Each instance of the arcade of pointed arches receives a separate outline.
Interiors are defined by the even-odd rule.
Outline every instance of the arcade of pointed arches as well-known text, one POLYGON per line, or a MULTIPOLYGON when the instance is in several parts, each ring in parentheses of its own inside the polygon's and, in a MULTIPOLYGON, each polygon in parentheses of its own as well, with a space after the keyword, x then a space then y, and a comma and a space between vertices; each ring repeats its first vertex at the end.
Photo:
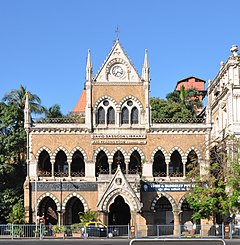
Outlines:
MULTIPOLYGON (((63 147, 58 147, 53 153, 46 147, 44 146, 37 152, 36 157, 38 165, 38 177, 85 177, 85 166, 88 159, 85 151, 80 147, 75 147, 69 152, 63 147)), ((200 169, 198 161, 202 159, 198 150, 193 147, 190 148, 184 153, 180 147, 174 147, 168 152, 163 148, 159 146, 153 150, 150 160, 152 163, 152 176, 156 178, 161 177, 185 177, 190 170, 196 167, 200 169)), ((126 174, 138 174, 142 177, 142 170, 143 164, 146 160, 144 153, 140 148, 136 146, 131 148, 128 152, 121 147, 118 146, 111 151, 104 147, 99 147, 94 152, 92 158, 95 163, 95 175, 96 177, 102 174, 115 174, 118 165, 120 165, 122 172, 126 174)))

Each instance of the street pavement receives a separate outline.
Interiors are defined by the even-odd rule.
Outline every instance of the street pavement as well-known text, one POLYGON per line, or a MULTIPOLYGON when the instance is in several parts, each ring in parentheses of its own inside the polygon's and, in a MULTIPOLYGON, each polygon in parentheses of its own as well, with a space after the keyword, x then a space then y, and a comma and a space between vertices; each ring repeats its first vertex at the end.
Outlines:
MULTIPOLYGON (((197 240, 190 239, 186 240, 181 239, 177 241, 169 241, 163 240, 159 241, 156 239, 146 240, 142 241, 138 240, 139 241, 133 241, 125 239, 75 239, 77 240, 69 239, 64 239, 58 240, 60 239, 48 240, 47 239, 41 240, 35 240, 33 239, 29 240, 23 239, 9 240, 0 239, 0 245, 131 245, 185 245, 224 245, 224 243, 213 239, 212 241, 208 240, 199 239, 197 240)), ((225 240, 226 245, 240 245, 240 239, 235 239, 237 240, 225 240)))

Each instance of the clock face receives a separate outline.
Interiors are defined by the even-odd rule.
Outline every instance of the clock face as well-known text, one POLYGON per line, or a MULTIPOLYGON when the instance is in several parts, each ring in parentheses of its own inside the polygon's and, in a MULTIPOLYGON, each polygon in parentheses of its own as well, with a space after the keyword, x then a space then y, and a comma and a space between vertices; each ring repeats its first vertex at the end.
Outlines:
POLYGON ((123 68, 121 66, 117 65, 113 67, 112 70, 112 74, 117 77, 121 77, 123 74, 123 68))

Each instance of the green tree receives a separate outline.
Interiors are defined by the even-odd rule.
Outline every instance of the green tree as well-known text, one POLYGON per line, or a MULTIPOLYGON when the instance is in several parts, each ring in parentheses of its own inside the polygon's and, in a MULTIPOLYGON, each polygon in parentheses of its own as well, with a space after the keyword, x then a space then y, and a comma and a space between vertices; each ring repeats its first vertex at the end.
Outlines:
POLYGON ((30 107, 31 111, 37 114, 39 114, 44 113, 45 109, 42 105, 41 107, 41 100, 36 94, 32 94, 32 93, 26 90, 26 87, 23 87, 21 84, 19 89, 14 89, 8 93, 5 94, 2 100, 7 103, 14 103, 18 104, 19 108, 23 110, 25 106, 26 94, 27 92, 28 94, 30 107))
POLYGON ((185 90, 184 86, 180 86, 180 91, 175 90, 167 95, 165 100, 158 98, 150 98, 150 103, 152 111, 152 119, 169 118, 177 119, 178 118, 191 118, 196 117, 197 113, 197 108, 201 107, 201 103, 199 99, 199 95, 197 90, 193 89, 185 90))
POLYGON ((14 204, 11 211, 7 217, 7 222, 14 224, 21 224, 25 223, 25 210, 23 204, 23 200, 19 200, 16 204, 14 204))
POLYGON ((61 118, 63 117, 63 113, 62 115, 60 107, 58 104, 54 104, 54 105, 49 108, 50 109, 45 110, 45 112, 44 112, 46 117, 49 118, 61 118))
POLYGON ((200 176, 190 172, 189 177, 192 182, 194 187, 188 192, 187 200, 191 208, 194 210, 193 219, 197 220, 200 219, 208 219, 212 218, 215 224, 217 215, 219 215, 223 218, 230 215, 236 214, 240 208, 240 202, 239 198, 240 194, 240 168, 239 161, 240 157, 239 152, 240 147, 239 140, 235 139, 231 139, 228 143, 231 142, 232 148, 228 146, 228 152, 226 152, 224 144, 221 144, 211 149, 211 159, 208 166, 203 170, 205 173, 200 176), (238 150, 233 152, 232 149, 237 149, 238 150))
POLYGON ((23 189, 23 184, 25 177, 25 167, 26 145, 26 134, 23 127, 23 111, 19 108, 18 104, 12 102, 8 104, 1 102, 0 105, 0 223, 5 223, 7 217, 11 211, 13 206, 20 200, 22 199, 23 189))

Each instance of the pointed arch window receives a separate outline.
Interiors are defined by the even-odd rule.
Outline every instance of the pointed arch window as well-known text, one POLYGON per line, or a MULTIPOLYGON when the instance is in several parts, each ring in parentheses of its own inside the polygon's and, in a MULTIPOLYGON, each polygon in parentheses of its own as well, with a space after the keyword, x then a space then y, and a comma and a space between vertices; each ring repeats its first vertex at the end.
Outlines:
POLYGON ((96 159, 95 170, 95 174, 97 178, 99 175, 100 174, 109 174, 109 167, 108 160, 107 156, 105 152, 101 150, 98 154, 96 159))
POLYGON ((97 116, 97 123, 100 124, 105 124, 105 111, 103 107, 101 107, 98 109, 97 116))
POLYGON ((133 107, 131 113, 131 124, 138 124, 138 109, 135 107, 133 107))
POLYGON ((167 175, 167 171, 166 169, 167 165, 166 167, 165 157, 162 151, 160 150, 159 150, 155 153, 154 157, 153 168, 153 177, 166 177, 167 175))
POLYGON ((111 107, 108 109, 107 116, 107 124, 115 124, 115 109, 114 111, 113 107, 111 107))
POLYGON ((122 112, 122 124, 128 124, 129 122, 129 112, 127 108, 125 107, 123 107, 122 112))
POLYGON ((183 166, 182 159, 180 154, 176 149, 171 155, 169 166, 169 173, 170 177, 183 177, 183 166))

